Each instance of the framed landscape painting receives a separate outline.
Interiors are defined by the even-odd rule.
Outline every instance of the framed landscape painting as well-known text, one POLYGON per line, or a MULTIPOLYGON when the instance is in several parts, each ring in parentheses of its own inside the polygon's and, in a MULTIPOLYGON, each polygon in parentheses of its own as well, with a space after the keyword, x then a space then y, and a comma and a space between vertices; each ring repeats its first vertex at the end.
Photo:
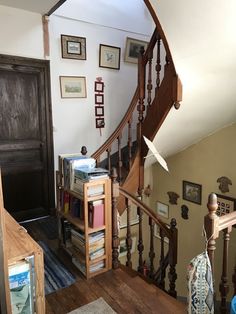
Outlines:
POLYGON ((61 98, 85 98, 87 97, 86 92, 86 79, 85 77, 75 76, 60 76, 60 82, 61 94, 61 98))
POLYGON ((85 60, 86 60, 86 38, 82 37, 73 36, 67 35, 61 35, 61 42, 62 58, 70 59, 85 60))

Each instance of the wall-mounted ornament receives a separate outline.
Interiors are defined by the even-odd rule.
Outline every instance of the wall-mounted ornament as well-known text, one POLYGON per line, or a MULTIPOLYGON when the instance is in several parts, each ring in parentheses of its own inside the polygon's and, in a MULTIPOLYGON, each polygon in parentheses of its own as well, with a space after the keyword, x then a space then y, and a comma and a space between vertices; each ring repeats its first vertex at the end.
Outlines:
POLYGON ((100 136, 101 134, 102 136, 101 129, 105 127, 104 108, 104 82, 102 82, 102 77, 97 77, 95 83, 94 82, 95 101, 95 116, 96 128, 98 128, 100 132, 100 136))
POLYGON ((190 217, 188 217, 188 212, 189 210, 187 206, 186 205, 182 205, 181 208, 181 217, 186 220, 190 217))
POLYGON ((179 197, 180 196, 176 193, 172 191, 171 191, 167 192, 167 193, 169 197, 169 203, 174 205, 176 204, 177 206, 177 200, 179 197))
POLYGON ((232 181, 227 177, 223 176, 217 179, 217 183, 220 183, 219 188, 219 190, 223 193, 229 192, 229 185, 232 185, 232 181))
POLYGON ((150 185, 148 184, 146 188, 144 189, 144 193, 148 198, 150 196, 152 191, 150 185))

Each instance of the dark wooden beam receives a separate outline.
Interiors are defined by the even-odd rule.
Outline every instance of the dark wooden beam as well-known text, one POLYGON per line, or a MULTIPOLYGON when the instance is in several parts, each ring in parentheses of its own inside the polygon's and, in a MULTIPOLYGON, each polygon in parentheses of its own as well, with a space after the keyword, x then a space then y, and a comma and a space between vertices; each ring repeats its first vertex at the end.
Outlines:
POLYGON ((59 0, 48 12, 46 15, 49 16, 63 4, 68 0, 59 0))

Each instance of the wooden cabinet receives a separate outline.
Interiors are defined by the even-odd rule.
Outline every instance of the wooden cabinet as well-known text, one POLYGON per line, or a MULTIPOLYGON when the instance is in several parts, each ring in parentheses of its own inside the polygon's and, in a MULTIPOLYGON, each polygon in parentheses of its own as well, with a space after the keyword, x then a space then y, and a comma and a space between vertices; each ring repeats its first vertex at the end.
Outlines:
POLYGON ((59 231, 60 245, 72 256, 72 261, 83 274, 86 278, 90 278, 98 274, 111 269, 111 181, 109 177, 102 179, 98 179, 87 182, 82 182, 79 189, 75 191, 64 189, 62 185, 61 175, 58 171, 57 176, 57 204, 59 224, 59 231), (102 223, 101 221, 102 214, 102 223))

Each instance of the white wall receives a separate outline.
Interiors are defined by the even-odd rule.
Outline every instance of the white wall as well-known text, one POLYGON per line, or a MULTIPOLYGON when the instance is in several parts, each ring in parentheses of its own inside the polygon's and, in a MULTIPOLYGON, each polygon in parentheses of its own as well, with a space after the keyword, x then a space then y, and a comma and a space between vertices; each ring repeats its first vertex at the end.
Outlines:
MULTIPOLYGON (((57 155, 61 153, 71 153, 80 151, 82 145, 86 145, 90 156, 111 134, 115 129, 126 111, 134 93, 137 83, 137 66, 130 63, 124 62, 124 55, 125 51, 126 37, 130 37, 145 40, 149 40, 150 37, 145 34, 140 34, 140 25, 139 20, 143 21, 144 29, 149 31, 150 36, 153 29, 151 19, 146 13, 144 5, 135 6, 134 0, 128 1, 127 15, 122 15, 111 4, 109 8, 107 3, 105 7, 103 1, 94 1, 92 9, 90 2, 75 1, 81 5, 80 9, 72 7, 72 12, 83 12, 91 13, 88 17, 89 23, 82 20, 70 19, 62 16, 63 7, 52 16, 50 18, 50 47, 52 94, 54 135, 55 166, 57 167, 57 155), (69 99, 61 98, 60 92, 59 75, 74 76, 85 76, 87 85, 87 98, 69 99), (87 60, 77 60, 65 59, 61 57, 61 34, 86 37, 86 44, 87 60), (105 128, 102 129, 102 136, 95 126, 94 82, 97 77, 102 77, 105 84, 104 97, 105 121, 105 128), (104 44, 119 47, 121 48, 121 57, 120 70, 117 70, 99 67, 99 44, 104 44), (129 15, 134 20, 137 27, 136 32, 134 26, 130 27, 129 15), (98 10, 102 4, 104 9, 98 10), (85 7, 87 4, 87 12, 85 7)), ((81 18, 76 16, 73 18, 81 18)), ((85 15, 82 19, 86 19, 85 15)))
POLYGON ((0 53, 3 54, 19 56, 42 59, 44 58, 43 41, 42 16, 38 14, 18 9, 16 9, 0 5, 0 47, 0 53))

